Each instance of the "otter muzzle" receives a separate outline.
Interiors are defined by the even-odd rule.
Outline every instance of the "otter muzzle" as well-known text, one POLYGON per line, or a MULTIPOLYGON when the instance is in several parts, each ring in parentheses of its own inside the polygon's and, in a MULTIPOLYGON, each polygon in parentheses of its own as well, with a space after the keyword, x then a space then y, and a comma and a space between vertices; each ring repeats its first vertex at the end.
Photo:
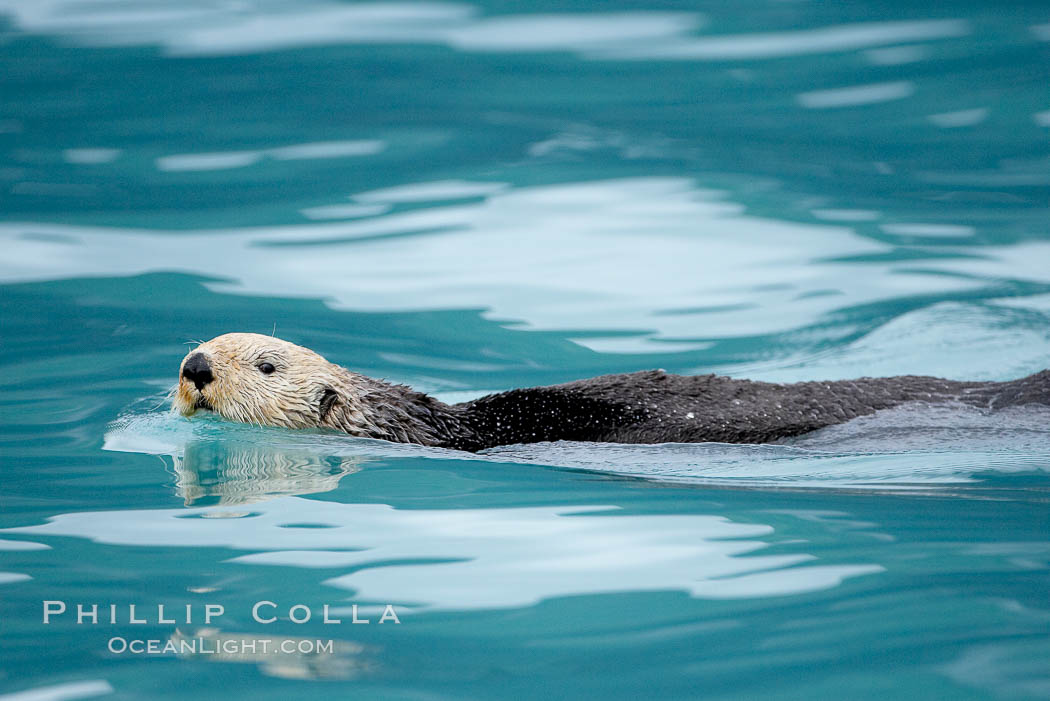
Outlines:
POLYGON ((183 366, 182 375, 184 378, 193 383, 198 391, 202 390, 204 386, 213 381, 214 377, 212 373, 211 367, 206 357, 200 353, 196 353, 187 358, 183 366))

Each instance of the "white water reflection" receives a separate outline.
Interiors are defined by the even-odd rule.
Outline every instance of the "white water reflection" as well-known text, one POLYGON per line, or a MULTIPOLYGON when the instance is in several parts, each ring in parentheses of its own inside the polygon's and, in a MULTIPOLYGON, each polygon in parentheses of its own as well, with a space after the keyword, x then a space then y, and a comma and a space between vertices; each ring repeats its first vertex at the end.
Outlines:
POLYGON ((436 44, 467 52, 524 52, 571 51, 591 59, 726 60, 757 60, 868 49, 873 47, 966 36, 972 29, 962 18, 858 23, 783 31, 732 35, 696 36, 707 20, 700 13, 646 10, 578 13, 516 13, 485 17, 473 5, 441 2, 380 2, 347 4, 318 0, 290 5, 272 0, 249 0, 233 3, 216 0, 199 0, 181 5, 144 7, 134 2, 110 2, 103 11, 93 0, 0 0, 0 13, 8 14, 21 32, 64 36, 88 45, 131 45, 158 44, 175 55, 212 55, 268 51, 324 44, 436 44))
POLYGON ((91 165, 111 163, 121 156, 123 150, 114 148, 71 148, 63 151, 63 159, 68 163, 80 165, 91 165))
POLYGON ((864 222, 877 220, 882 216, 880 212, 872 210, 846 209, 814 209, 810 212, 815 218, 826 221, 845 222, 864 222))
MULTIPOLYGON (((1015 379, 1046 369, 1050 364, 1046 350, 1050 342, 1050 326, 1021 317, 1014 308, 1049 310, 1044 298, 1034 297, 998 300, 996 304, 968 304, 947 302, 901 314, 855 341, 820 352, 747 363, 720 368, 720 372, 738 377, 778 382, 795 382, 815 379, 835 380, 869 376, 877 377, 904 374, 929 375, 961 380, 986 380, 999 381, 1015 379)), ((692 370, 698 374, 708 371, 699 367, 692 370)))
POLYGON ((807 554, 760 555, 774 529, 767 525, 735 522, 717 515, 620 515, 615 507, 575 506, 433 510, 399 510, 383 504, 351 504, 287 497, 252 506, 252 513, 238 518, 203 518, 222 514, 212 509, 134 510, 62 514, 42 525, 10 529, 12 533, 87 538, 107 545, 225 547, 256 552, 234 558, 232 562, 310 568, 363 568, 329 579, 325 583, 353 591, 355 600, 394 602, 432 609, 468 610, 527 606, 552 597, 635 591, 684 591, 701 598, 728 599, 790 595, 836 587, 846 578, 883 571, 877 564, 799 566, 816 558, 807 554), (294 527, 308 517, 311 528, 294 527))
POLYGON ((907 45, 903 46, 893 46, 867 50, 863 54, 869 63, 880 66, 892 66, 918 62, 929 57, 931 53, 930 47, 923 45, 907 45))
POLYGON ((71 701, 111 694, 115 691, 108 681, 101 679, 70 682, 61 684, 38 687, 13 693, 0 695, 0 701, 71 701))
POLYGON ((32 579, 30 575, 21 573, 5 572, 0 571, 0 584, 4 584, 22 582, 32 579))
POLYGON ((968 22, 961 20, 930 20, 924 21, 872 22, 842 25, 792 31, 701 37, 665 42, 660 45, 645 45, 632 49, 619 49, 614 54, 619 57, 703 60, 753 60, 854 51, 874 46, 966 36, 971 30, 968 22))
MULTIPOLYGON (((944 293, 979 286, 981 280, 931 275, 889 262, 868 262, 862 267, 838 259, 891 251, 891 246, 861 237, 845 226, 794 223, 745 214, 744 207, 685 178, 644 177, 508 189, 501 183, 434 183, 361 194, 365 204, 472 196, 478 201, 457 201, 351 221, 316 221, 297 225, 182 231, 77 226, 39 223, 0 223, 0 241, 6 253, 0 264, 0 281, 11 282, 178 271, 216 278, 207 286, 220 292, 324 299, 335 309, 370 311, 485 309, 489 319, 522 323, 531 329, 579 331, 578 344, 621 352, 654 352, 706 347, 705 338, 772 333, 803 327, 835 309, 922 292, 944 293)), ((1049 277, 1046 270, 1029 266, 1035 280, 1049 277)), ((988 248, 985 263, 994 267, 997 250, 988 248)), ((999 275, 1017 276, 1018 268, 999 275)))
POLYGON ((378 204, 374 205, 356 204, 336 204, 305 208, 299 211, 305 218, 313 220, 327 220, 361 218, 375 216, 386 213, 390 209, 390 205, 378 204))
POLYGON ((929 115, 927 118, 933 124, 942 128, 957 128, 976 125, 986 120, 990 112, 989 108, 984 107, 929 115))
POLYGON ((508 189, 510 184, 498 182, 486 182, 453 180, 409 184, 354 194, 354 199, 358 202, 403 203, 436 202, 490 196, 508 189))
POLYGON ((177 55, 210 55, 277 50, 304 46, 346 43, 435 43, 467 51, 578 51, 688 35, 704 22, 698 13, 645 11, 574 14, 514 14, 485 18, 472 5, 443 2, 368 2, 351 4, 317 0, 290 5, 272 0, 251 0, 236 3, 204 0, 165 7, 113 2, 103 12, 92 0, 44 0, 29 4, 15 0, 0 0, 0 12, 10 15, 22 32, 63 35, 89 45, 126 45, 159 44, 177 55))
POLYGON ((190 154, 176 154, 158 158, 156 164, 158 169, 164 171, 202 171, 221 170, 245 167, 257 163, 265 158, 277 160, 306 160, 374 155, 386 149, 385 142, 378 140, 348 140, 299 144, 256 150, 190 154))
POLYGON ((927 237, 967 237, 975 235, 976 231, 974 227, 966 225, 950 224, 904 223, 896 223, 879 226, 884 232, 895 235, 927 237))
POLYGON ((0 539, 0 551, 23 551, 44 550, 51 548, 44 544, 28 541, 20 541, 0 539))
POLYGON ((823 109, 859 106, 903 99, 909 97, 915 93, 915 85, 909 81, 892 82, 818 90, 802 93, 797 96, 798 104, 811 109, 823 109))

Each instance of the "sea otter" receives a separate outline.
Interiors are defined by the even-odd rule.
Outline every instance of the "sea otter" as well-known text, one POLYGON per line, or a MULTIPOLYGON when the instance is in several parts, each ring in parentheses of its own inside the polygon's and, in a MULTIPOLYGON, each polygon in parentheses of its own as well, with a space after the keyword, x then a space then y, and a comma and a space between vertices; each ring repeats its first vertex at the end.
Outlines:
POLYGON ((656 370, 602 376, 558 385, 512 390, 451 406, 410 388, 356 374, 330 362, 309 349, 270 336, 231 332, 200 345, 183 359, 172 407, 187 416, 206 408, 234 421, 291 428, 331 428, 356 436, 472 451, 509 444, 562 440, 629 443, 697 442, 765 443, 802 434, 908 402, 956 402, 991 409, 1031 403, 1050 404, 1050 370, 1009 382, 965 382, 918 376, 778 384, 711 375, 679 376, 656 370))

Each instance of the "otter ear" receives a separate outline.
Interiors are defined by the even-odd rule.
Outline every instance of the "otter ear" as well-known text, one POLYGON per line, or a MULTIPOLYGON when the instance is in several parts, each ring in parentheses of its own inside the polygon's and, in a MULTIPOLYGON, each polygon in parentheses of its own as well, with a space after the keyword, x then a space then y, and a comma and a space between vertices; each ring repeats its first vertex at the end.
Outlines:
POLYGON ((332 387, 325 387, 319 401, 319 422, 323 422, 337 402, 339 398, 338 394, 332 387))

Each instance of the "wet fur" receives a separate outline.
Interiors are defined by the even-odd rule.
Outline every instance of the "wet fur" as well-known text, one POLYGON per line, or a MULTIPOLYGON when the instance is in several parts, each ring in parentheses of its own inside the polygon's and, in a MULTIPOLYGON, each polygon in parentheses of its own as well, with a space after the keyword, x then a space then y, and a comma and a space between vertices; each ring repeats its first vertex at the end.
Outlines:
POLYGON ((314 352, 279 339, 253 334, 226 334, 201 345, 191 353, 205 353, 216 379, 200 391, 181 377, 172 405, 186 416, 205 406, 234 421, 293 428, 332 428, 357 436, 473 451, 501 445, 562 440, 632 443, 692 442, 762 443, 795 436, 913 401, 939 403, 955 401, 992 410, 1029 403, 1050 404, 1050 370, 1010 382, 963 382, 916 376, 779 384, 727 378, 713 375, 679 376, 657 370, 604 376, 559 385, 513 390, 450 406, 409 388, 360 375, 330 363, 314 352), (263 361, 275 365, 276 372, 266 376, 257 369, 263 361))

